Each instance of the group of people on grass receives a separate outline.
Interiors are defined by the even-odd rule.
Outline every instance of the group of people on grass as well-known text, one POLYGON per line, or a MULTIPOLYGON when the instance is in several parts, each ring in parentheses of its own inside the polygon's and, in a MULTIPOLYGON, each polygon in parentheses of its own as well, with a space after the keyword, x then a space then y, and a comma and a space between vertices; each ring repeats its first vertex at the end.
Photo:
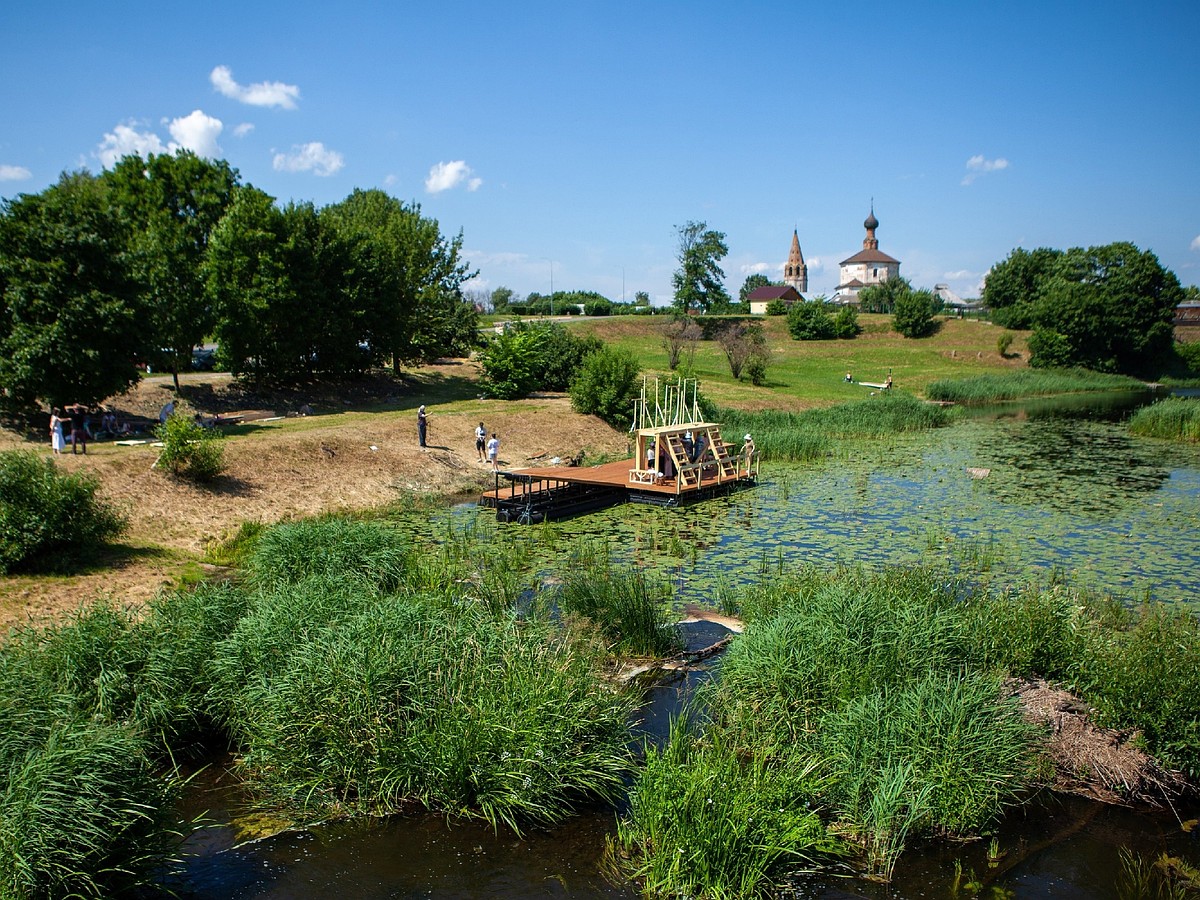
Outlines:
MULTIPOLYGON (((495 432, 491 433, 490 438, 482 420, 475 430, 475 445, 479 460, 489 462, 494 471, 498 466, 498 457, 499 439, 495 432)), ((427 448, 427 439, 429 435, 429 417, 424 404, 418 408, 417 419, 418 442, 421 448, 427 448)))
POLYGON ((87 445, 90 440, 121 437, 132 432, 129 422, 123 423, 112 410, 103 407, 98 426, 93 426, 93 410, 86 405, 77 403, 66 407, 52 407, 49 420, 49 430, 53 455, 60 455, 69 442, 73 454, 87 453, 87 445))

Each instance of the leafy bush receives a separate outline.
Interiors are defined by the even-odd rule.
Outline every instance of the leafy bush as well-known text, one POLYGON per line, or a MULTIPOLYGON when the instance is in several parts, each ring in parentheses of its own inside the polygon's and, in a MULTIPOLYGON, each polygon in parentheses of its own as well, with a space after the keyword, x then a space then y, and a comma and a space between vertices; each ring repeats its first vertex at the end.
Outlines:
POLYGON ((641 387, 638 381, 640 371, 635 356, 629 350, 605 347, 586 357, 579 373, 569 388, 572 406, 580 414, 594 414, 615 428, 624 429, 630 426, 633 415, 633 405, 641 387))
POLYGON ((788 310, 788 304, 779 299, 775 299, 768 302, 765 308, 765 314, 768 316, 783 316, 787 314, 788 310))
POLYGON ((7 573, 26 562, 60 549, 78 549, 93 546, 119 534, 125 528, 125 522, 111 507, 97 498, 98 480, 89 472, 63 473, 52 461, 43 459, 29 451, 0 452, 0 573, 7 573))
POLYGON ((997 350, 1000 356, 1007 358, 1009 350, 1016 336, 1010 331, 1005 330, 997 339, 997 350))
POLYGON ((904 291, 896 297, 893 316, 893 328, 907 338, 919 338, 931 336, 938 329, 934 316, 934 296, 929 290, 904 291))
POLYGON ((858 322, 858 311, 853 306, 842 306, 833 319, 834 336, 840 339, 852 339, 861 333, 862 329, 858 322))
POLYGON ((792 304, 787 314, 787 326, 792 337, 797 340, 829 340, 836 336, 834 321, 824 304, 813 301, 792 304))
POLYGON ((527 396, 535 390, 566 391, 578 372, 586 356, 600 348, 602 343, 598 338, 576 336, 560 324, 545 322, 530 323, 518 322, 493 339, 480 356, 483 372, 482 386, 488 395, 497 399, 516 399, 527 396))
POLYGON ((222 435, 214 429, 207 429, 181 415, 172 415, 162 424, 156 427, 155 436, 164 444, 157 464, 167 469, 172 475, 199 482, 207 482, 214 479, 224 471, 223 447, 219 443, 222 435))

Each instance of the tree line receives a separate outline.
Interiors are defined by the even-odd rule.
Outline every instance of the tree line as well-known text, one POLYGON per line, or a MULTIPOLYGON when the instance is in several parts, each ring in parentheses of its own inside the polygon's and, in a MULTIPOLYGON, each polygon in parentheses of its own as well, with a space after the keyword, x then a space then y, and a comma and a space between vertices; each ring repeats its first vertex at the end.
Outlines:
POLYGON ((217 340, 219 362, 235 374, 284 383, 324 376, 350 376, 380 365, 399 366, 467 352, 477 339, 477 313, 463 298, 462 284, 476 274, 462 257, 462 233, 448 239, 416 203, 404 203, 379 190, 356 190, 343 201, 320 209, 309 203, 280 203, 248 183, 225 161, 203 159, 183 150, 173 155, 128 156, 98 175, 85 171, 66 173, 44 191, 0 201, 0 405, 27 410, 36 404, 95 403, 132 385, 145 365, 176 374, 191 367, 193 349, 210 339, 217 340))

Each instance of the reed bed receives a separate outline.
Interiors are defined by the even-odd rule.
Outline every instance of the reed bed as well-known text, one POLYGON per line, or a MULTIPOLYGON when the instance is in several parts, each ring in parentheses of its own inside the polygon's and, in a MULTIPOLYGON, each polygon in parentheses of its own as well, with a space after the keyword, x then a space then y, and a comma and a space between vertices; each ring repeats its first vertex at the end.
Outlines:
POLYGON ((259 582, 293 582, 317 575, 323 575, 364 580, 385 591, 393 589, 403 581, 408 565, 410 547, 399 533, 380 524, 343 518, 328 518, 281 524, 261 534, 250 552, 247 568, 251 578, 259 582))
POLYGON ((734 898, 762 896, 791 874, 817 866, 842 854, 839 842, 828 833, 819 812, 809 801, 824 789, 820 760, 796 755, 783 766, 735 746, 724 731, 700 728, 690 712, 674 721, 668 742, 662 749, 651 748, 630 797, 630 812, 619 821, 616 839, 609 847, 608 857, 641 883, 646 896, 682 896, 734 898))
POLYGON ((133 715, 139 655, 129 616, 111 607, 99 606, 81 614, 74 622, 40 632, 27 629, 12 636, 0 651, 0 805, 0 896, 18 898, 73 896, 104 897, 147 881, 179 837, 168 812, 178 784, 170 774, 162 774, 156 745, 133 715))
MULTIPOLYGON (((938 571, 923 569, 875 574, 852 568, 825 573, 807 567, 796 572, 765 571, 761 584, 744 592, 737 607, 749 613, 747 631, 726 653, 719 679, 705 686, 696 697, 697 710, 679 747, 729 748, 730 769, 723 772, 722 793, 735 794, 772 777, 794 792, 772 800, 776 809, 818 810, 830 833, 842 837, 842 854, 857 846, 865 871, 887 880, 910 836, 937 833, 973 834, 992 823, 1038 779, 1035 736, 1011 701, 1002 695, 999 675, 973 670, 970 659, 980 654, 968 625, 962 584, 938 571), (814 777, 789 783, 783 773, 806 770, 814 777)), ((674 734, 666 752, 653 758, 654 776, 642 775, 622 835, 638 876, 655 880, 655 891, 721 896, 730 888, 714 875, 711 884, 693 880, 709 869, 691 864, 677 871, 670 859, 649 859, 663 853, 659 810, 692 774, 696 762, 676 747, 674 734)), ((813 857, 764 856, 754 892, 762 892, 789 874, 789 865, 812 865, 813 857)), ((723 841, 727 815, 699 819, 689 844, 734 853, 723 841)), ((813 840, 812 852, 828 853, 828 842, 813 840)))
POLYGON ((1172 397, 1164 399, 1137 410, 1129 420, 1129 431, 1135 435, 1177 441, 1195 443, 1200 442, 1200 400, 1193 398, 1172 397))
POLYGON ((230 729, 242 750, 245 769, 277 801, 319 811, 398 811, 414 803, 456 815, 473 815, 512 827, 558 821, 582 799, 612 800, 629 767, 627 720, 635 699, 601 682, 602 649, 565 633, 544 619, 495 618, 484 606, 447 604, 437 597, 390 595, 347 604, 345 596, 307 581, 295 610, 305 616, 301 628, 286 633, 280 626, 296 621, 295 613, 279 612, 279 595, 265 595, 215 653, 221 705, 231 710, 230 729))
POLYGON ((932 400, 969 404, 976 404, 1013 400, 1021 398, 1083 392, 1145 390, 1145 383, 1128 376, 1100 373, 1082 369, 1019 369, 1008 372, 984 374, 962 379, 944 379, 931 382, 925 390, 926 397, 932 400))
POLYGON ((790 461, 805 461, 829 455, 837 439, 876 438, 891 434, 941 427, 950 421, 950 415, 945 409, 921 401, 903 392, 886 392, 867 399, 798 413, 769 410, 757 412, 723 409, 717 411, 718 420, 730 434, 751 433, 763 458, 790 461))
POLYGON ((632 568, 615 568, 607 558, 586 553, 575 557, 575 563, 569 567, 556 598, 560 610, 564 613, 584 616, 600 628, 615 652, 626 655, 668 656, 682 648, 682 637, 668 616, 669 585, 652 583, 642 572, 632 568))

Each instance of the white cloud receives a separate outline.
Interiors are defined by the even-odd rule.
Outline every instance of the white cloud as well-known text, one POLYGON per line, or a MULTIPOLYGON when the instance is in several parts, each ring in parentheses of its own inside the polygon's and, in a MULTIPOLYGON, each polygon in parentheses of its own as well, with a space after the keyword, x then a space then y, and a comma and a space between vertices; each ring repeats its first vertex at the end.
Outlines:
POLYGON ((30 170, 21 166, 6 164, 0 164, 0 181, 15 181, 24 180, 30 178, 32 174, 30 170))
POLYGON ((944 272, 942 277, 947 281, 956 280, 973 279, 977 279, 981 277, 978 273, 974 273, 968 270, 958 270, 950 272, 944 272))
POLYGON ((961 185, 970 185, 979 175, 1007 169, 1010 161, 1001 157, 989 161, 981 154, 970 157, 966 163, 967 175, 962 179, 961 185))
POLYGON ((222 152, 217 140, 224 126, 220 120, 205 114, 200 110, 195 110, 188 115, 163 122, 174 140, 166 143, 154 131, 139 131, 134 124, 119 124, 110 132, 105 134, 94 154, 106 168, 113 167, 123 156, 136 155, 144 158, 154 154, 173 153, 185 148, 205 158, 218 158, 222 152))
POLYGON ((751 264, 744 264, 739 267, 740 274, 747 277, 754 274, 763 274, 771 272, 781 272, 784 264, 773 264, 760 262, 751 264))
POLYGON ((394 174, 388 174, 383 181, 384 187, 393 187, 399 183, 399 178, 394 174))
POLYGON ((232 132, 233 135, 238 138, 242 138, 254 131, 255 127, 254 123, 241 123, 234 128, 232 132))
POLYGON ((165 152, 167 149, 158 135, 151 132, 140 132, 130 125, 117 124, 111 133, 106 133, 98 147, 95 155, 99 158, 103 166, 111 167, 124 156, 135 154, 144 157, 165 152))
POLYGON ((222 65, 214 68, 210 75, 210 80, 216 90, 223 95, 242 103, 254 106, 273 107, 277 106, 286 109, 296 109, 296 101, 300 95, 299 86, 277 82, 262 82, 244 86, 237 83, 233 78, 230 68, 222 65))
POLYGON ((818 256, 814 256, 806 258, 805 263, 810 271, 814 271, 823 270, 825 266, 825 262, 823 258, 818 256))
POLYGON ((425 183, 426 192, 435 194, 465 184, 468 191, 476 191, 482 184, 482 179, 473 176, 473 171, 463 160, 448 162, 440 162, 432 167, 425 183))
POLYGON ((310 171, 319 176, 330 176, 344 167, 344 158, 341 153, 327 148, 320 142, 311 142, 303 145, 293 145, 291 154, 277 153, 273 159, 273 166, 276 171, 289 172, 301 172, 310 171))
POLYGON ((1190 249, 1195 250, 1200 250, 1200 234, 1192 240, 1190 245, 1190 249))
POLYGON ((218 119, 209 116, 197 109, 188 115, 171 120, 168 124, 168 130, 175 140, 170 146, 172 152, 180 148, 190 149, 198 156, 213 159, 218 158, 222 152, 216 140, 223 129, 223 123, 218 119))

